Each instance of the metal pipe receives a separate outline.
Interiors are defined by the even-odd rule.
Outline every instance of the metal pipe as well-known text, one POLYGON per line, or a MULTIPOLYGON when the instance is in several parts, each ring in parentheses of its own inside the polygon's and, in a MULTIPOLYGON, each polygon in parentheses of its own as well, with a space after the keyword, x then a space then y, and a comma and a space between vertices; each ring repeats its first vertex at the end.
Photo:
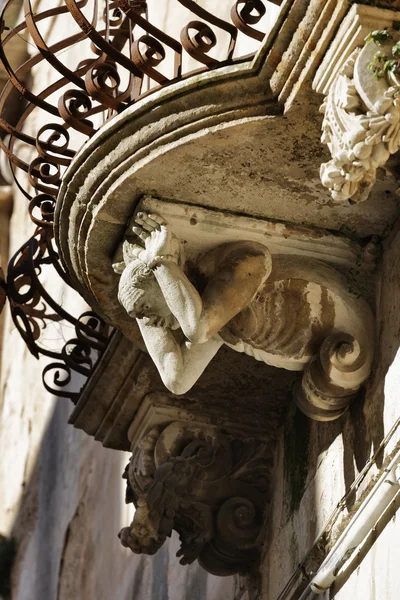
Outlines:
POLYGON ((318 571, 302 594, 299 600, 307 600, 323 593, 331 586, 338 575, 340 570, 363 540, 374 527, 379 519, 400 490, 400 451, 384 471, 374 488, 361 505, 355 516, 350 522, 325 559, 318 571))

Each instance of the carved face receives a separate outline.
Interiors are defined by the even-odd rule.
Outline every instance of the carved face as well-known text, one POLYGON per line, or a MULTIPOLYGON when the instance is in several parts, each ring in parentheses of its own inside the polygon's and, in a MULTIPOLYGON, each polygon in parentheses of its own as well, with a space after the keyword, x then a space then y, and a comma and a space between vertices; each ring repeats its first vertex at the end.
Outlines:
POLYGON ((127 265, 120 278, 118 296, 119 301, 132 318, 142 319, 144 324, 148 326, 156 326, 177 329, 179 325, 167 304, 155 277, 151 270, 145 265, 139 261, 133 261, 127 265))

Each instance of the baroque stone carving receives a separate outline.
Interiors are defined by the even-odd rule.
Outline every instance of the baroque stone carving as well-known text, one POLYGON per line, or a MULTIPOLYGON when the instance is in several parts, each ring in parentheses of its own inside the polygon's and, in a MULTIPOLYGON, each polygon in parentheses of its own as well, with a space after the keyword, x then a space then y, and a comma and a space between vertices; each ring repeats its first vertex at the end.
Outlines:
POLYGON ((354 50, 341 69, 321 107, 324 114, 322 142, 328 145, 332 157, 330 161, 321 165, 320 175, 323 185, 330 189, 333 200, 340 202, 361 202, 366 200, 376 180, 377 169, 384 166, 390 156, 400 149, 400 90, 397 79, 391 74, 385 74, 382 62, 382 72, 378 77, 373 67, 374 61, 384 59, 388 44, 377 45, 371 40, 365 47, 354 50))
POLYGON ((296 394, 298 404, 307 415, 318 420, 331 420, 340 416, 370 373, 373 354, 373 317, 368 305, 337 270, 316 259, 275 254, 273 260, 267 246, 257 242, 241 241, 222 244, 196 257, 195 261, 185 261, 181 244, 161 215, 140 212, 131 220, 125 236, 122 259, 114 264, 114 269, 121 274, 118 297, 129 316, 136 319, 148 350, 167 388, 175 394, 184 394, 191 388, 223 344, 273 366, 304 372, 302 383, 296 394))
POLYGON ((235 436, 224 434, 216 427, 192 425, 174 422, 166 426, 153 428, 144 436, 133 454, 124 474, 127 481, 127 502, 134 502, 136 509, 132 524, 119 532, 121 543, 136 553, 154 554, 175 529, 179 534, 181 546, 177 554, 181 564, 190 564, 197 559, 206 570, 217 575, 227 575, 247 570, 257 557, 260 531, 262 526, 268 488, 268 468, 264 455, 264 443, 259 440, 243 440, 235 436))

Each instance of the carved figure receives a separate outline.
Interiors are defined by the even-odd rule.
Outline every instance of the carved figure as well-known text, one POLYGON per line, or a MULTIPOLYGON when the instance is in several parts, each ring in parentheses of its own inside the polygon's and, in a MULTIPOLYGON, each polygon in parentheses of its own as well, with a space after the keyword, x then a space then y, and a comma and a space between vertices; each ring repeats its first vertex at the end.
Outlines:
POLYGON ((199 256, 194 265, 185 265, 179 241, 161 215, 138 213, 128 230, 123 246, 123 262, 114 265, 114 269, 121 274, 118 299, 129 315, 136 319, 147 348, 167 388, 175 394, 184 394, 191 388, 223 343, 270 365, 291 370, 305 370, 302 386, 297 392, 297 401, 306 414, 319 420, 331 420, 340 416, 370 372, 373 346, 373 318, 367 303, 350 290, 347 280, 335 269, 317 260, 277 254, 273 259, 267 247, 259 243, 244 241, 223 244, 199 256))
MULTIPOLYGON (((119 535, 122 545, 129 548, 135 553, 155 554, 165 541, 171 534, 180 504, 187 504, 187 498, 193 481, 198 470, 208 465, 214 458, 213 448, 206 448, 204 444, 195 448, 192 456, 181 456, 171 457, 155 471, 153 478, 148 481, 144 491, 138 497, 134 519, 130 527, 123 528, 119 535)), ((210 541, 212 534, 211 522, 200 538, 195 541, 196 536, 192 534, 192 548, 187 548, 184 556, 181 560, 181 564, 187 564, 197 559, 200 552, 206 542, 210 541)), ((129 485, 129 467, 126 476, 129 485)), ((188 539, 185 543, 188 547, 188 539)))

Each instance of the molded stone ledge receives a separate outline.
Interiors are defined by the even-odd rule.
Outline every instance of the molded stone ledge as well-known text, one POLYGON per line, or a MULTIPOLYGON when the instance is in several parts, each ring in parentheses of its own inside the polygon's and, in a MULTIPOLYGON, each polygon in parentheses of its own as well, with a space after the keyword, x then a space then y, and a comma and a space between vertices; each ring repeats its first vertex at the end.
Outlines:
MULTIPOLYGON (((118 450, 129 450, 128 430, 142 400, 143 395, 149 391, 149 379, 157 381, 157 373, 148 355, 116 330, 95 371, 87 383, 70 417, 69 423, 91 435, 106 447, 118 450)), ((159 390, 163 387, 159 380, 159 390)))
POLYGON ((332 84, 338 75, 343 66, 355 49, 364 45, 365 39, 372 30, 392 29, 394 20, 399 19, 400 14, 398 10, 391 10, 360 4, 354 4, 345 17, 331 43, 329 49, 320 64, 313 80, 313 88, 317 93, 327 95, 332 84))
MULTIPOLYGON (((132 437, 137 417, 142 421, 142 413, 148 411, 148 402, 144 400, 150 397, 163 398, 164 406, 170 407, 175 418, 182 411, 191 413, 194 419, 221 427, 228 423, 239 432, 243 426, 248 430, 252 429, 270 440, 274 440, 280 423, 286 410, 292 402, 292 388, 299 375, 274 368, 226 348, 220 350, 216 358, 189 393, 178 397, 166 390, 150 357, 116 330, 106 351, 100 360, 94 373, 86 385, 70 418, 70 423, 93 437, 107 447, 119 450, 129 450, 140 441, 140 436, 132 437)), ((171 412, 167 412, 167 418, 172 419, 171 412)))

